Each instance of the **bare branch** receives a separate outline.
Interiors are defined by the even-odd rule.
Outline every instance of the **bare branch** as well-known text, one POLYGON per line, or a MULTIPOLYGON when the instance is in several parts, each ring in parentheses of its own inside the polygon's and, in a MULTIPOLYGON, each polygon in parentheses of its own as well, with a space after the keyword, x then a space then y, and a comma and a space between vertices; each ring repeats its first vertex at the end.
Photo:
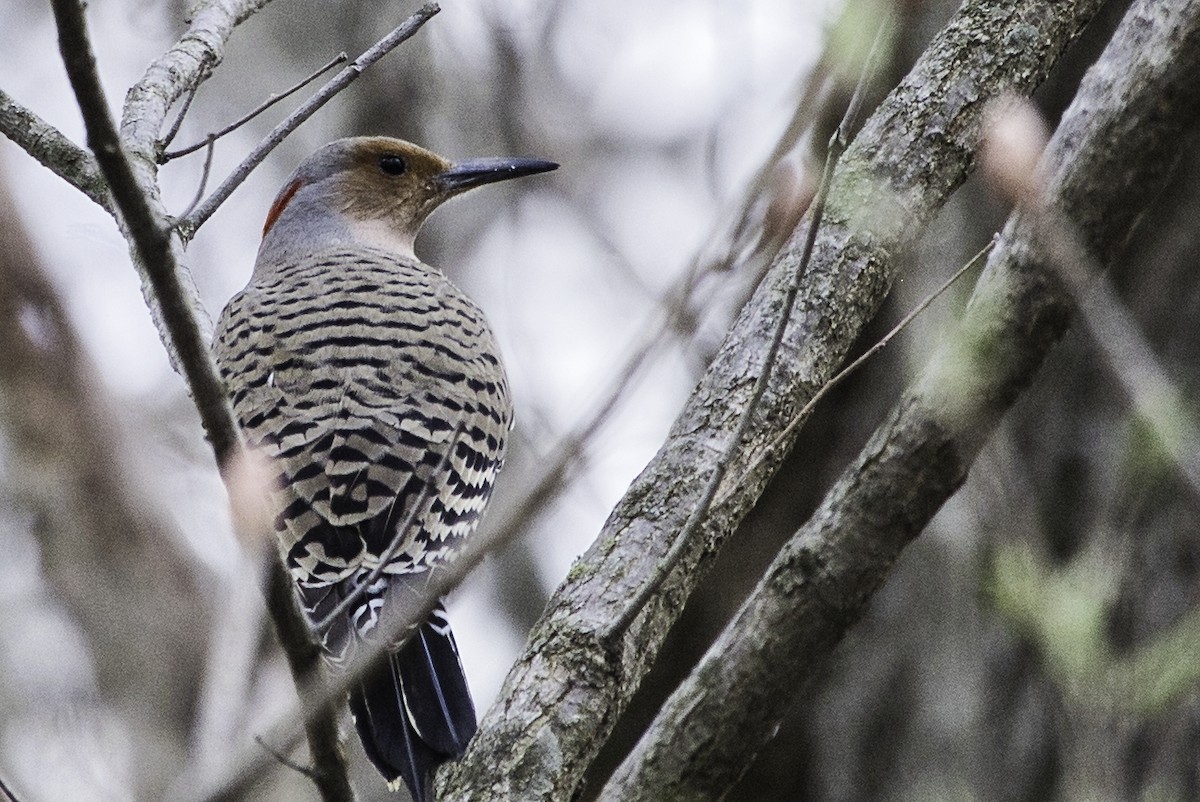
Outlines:
MULTIPOLYGON (((931 304, 984 258, 993 251, 998 239, 997 235, 935 290, 923 299, 877 342, 826 382, 799 410, 788 425, 771 444, 766 447, 750 465, 743 476, 733 483, 734 487, 747 479, 776 450, 789 440, 817 405, 822 400, 834 389, 869 361, 884 348, 931 304)), ((718 498, 717 504, 725 503, 732 491, 732 487, 718 498)))
POLYGON ((167 133, 163 135, 160 141, 160 147, 165 148, 171 144, 177 136, 181 129, 184 121, 199 91, 199 84, 195 84, 189 88, 185 97, 183 103, 167 133))
MULTIPOLYGON (((282 93, 273 93, 266 100, 234 122, 207 136, 202 141, 175 151, 163 152, 159 162, 164 163, 189 154, 211 145, 220 138, 236 130, 273 106, 310 84, 327 71, 347 60, 348 56, 343 51, 308 76, 282 93)), ((195 94, 191 92, 170 134, 164 138, 164 145, 172 139, 188 108, 195 94)), ((181 216, 186 217, 191 211, 190 209, 181 216)))
POLYGON ((210 177, 215 147, 215 139, 211 139, 206 142, 207 147, 205 159, 199 183, 195 195, 184 213, 185 216, 199 204, 202 199, 210 177))
POLYGON ((179 221, 178 228, 184 239, 190 239, 199 228, 278 144, 318 110, 335 95, 351 84, 364 71, 413 35, 441 9, 436 3, 430 1, 399 26, 357 58, 270 132, 245 158, 223 183, 191 214, 179 221))
POLYGON ((880 24, 870 51, 863 63, 857 85, 839 126, 830 139, 820 185, 810 207, 809 218, 801 252, 790 280, 759 372, 748 400, 720 458, 708 478, 702 495, 682 529, 675 538, 671 548, 654 568, 654 575, 642 585, 624 608, 621 614, 603 633, 602 637, 609 642, 624 635, 628 627, 640 613, 647 601, 657 593, 691 542, 698 527, 707 516, 728 469, 737 455, 765 392, 810 259, 826 206, 834 171, 849 142, 852 130, 856 128, 861 112, 864 89, 873 73, 882 43, 892 31, 890 21, 884 20, 880 24))
MULTIPOLYGON (((752 595, 683 686, 677 689, 641 742, 612 779, 601 800, 720 799, 771 735, 814 671, 859 616, 905 546, 963 481, 970 463, 1009 406, 1029 384, 1047 352, 1066 329, 1072 302, 1043 256, 1041 213, 1014 215, 976 288, 959 332, 951 337, 807 523, 786 545, 752 595)), ((1135 223, 1140 209, 1158 193, 1200 115, 1200 87, 1193 78, 1200 67, 1200 8, 1194 4, 1141 0, 1131 9, 1104 54, 1088 74, 1049 147, 1047 163, 1053 166, 1050 205, 1060 214, 1070 214, 1085 235, 1087 249, 1111 261, 1135 223)))
MULTIPOLYGON (((147 193, 156 188, 152 167, 146 183, 140 183, 116 133, 97 75, 82 6, 77 0, 52 0, 59 33, 60 49, 87 128, 88 142, 109 185, 137 263, 143 267, 166 329, 166 339, 175 354, 192 394, 220 468, 224 475, 243 448, 225 392, 185 291, 171 238, 160 208, 153 208, 147 193)), ((299 686, 307 686, 316 672, 320 659, 292 593, 291 584, 278 560, 272 560, 269 609, 299 686), (286 583, 286 590, 279 587, 280 581, 286 583)), ((317 786, 326 802, 349 802, 354 799, 337 735, 336 705, 322 704, 308 726, 317 786)))
MULTIPOLYGON (((311 777, 325 802, 353 802, 355 797, 347 776, 345 757, 338 733, 338 715, 343 699, 312 692, 322 686, 321 675, 323 660, 320 648, 313 638, 306 619, 298 604, 293 580, 277 557, 272 555, 269 561, 267 581, 267 602, 275 628, 291 669, 306 715, 302 717, 312 758, 311 777)), ((240 794, 218 798, 241 798, 240 794)))
POLYGON ((202 0, 190 8, 190 24, 174 45, 149 65, 142 79, 131 88, 126 97, 122 114, 121 131, 123 142, 135 161, 135 167, 147 185, 153 185, 160 133, 169 110, 187 92, 194 92, 222 61, 226 44, 237 26, 272 0, 202 0))
POLYGON ((315 774, 311 768, 300 764, 291 760, 281 752, 277 750, 269 744, 260 736, 255 736, 254 740, 261 748, 269 754, 280 764, 306 777, 315 781, 315 774))
POLYGON ((93 157, 36 114, 0 90, 0 131, 44 166, 76 188, 112 215, 114 212, 105 182, 93 157))
MULTIPOLYGON (((460 800, 507 798, 550 800, 571 798, 581 776, 653 660, 671 623, 725 538, 757 498, 782 455, 772 458, 704 519, 677 566, 618 643, 604 645, 598 637, 656 573, 656 569, 693 510, 748 401, 797 260, 800 244, 794 237, 739 318, 661 450, 610 517, 596 543, 575 566, 530 637, 529 646, 508 677, 499 703, 484 716, 479 733, 462 761, 444 768, 437 781, 445 797, 460 800)), ((1100 4, 1099 0, 1055 3, 1053 9, 1032 0, 998 5, 979 0, 966 2, 905 80, 864 126, 835 174, 829 204, 783 345, 788 358, 778 362, 733 471, 739 473, 761 447, 771 442, 843 359, 864 325, 881 304, 896 271, 892 256, 910 244, 969 170, 986 100, 1007 91, 1029 93, 1100 4)))
POLYGON ((181 282, 167 227, 153 210, 126 157, 113 122, 97 74, 82 7, 78 0, 53 0, 52 4, 59 32, 60 51, 84 119, 89 145, 110 188, 114 204, 118 208, 137 260, 144 268, 162 312, 163 320, 192 393, 206 433, 213 447, 219 465, 224 466, 239 447, 240 439, 224 389, 181 282))

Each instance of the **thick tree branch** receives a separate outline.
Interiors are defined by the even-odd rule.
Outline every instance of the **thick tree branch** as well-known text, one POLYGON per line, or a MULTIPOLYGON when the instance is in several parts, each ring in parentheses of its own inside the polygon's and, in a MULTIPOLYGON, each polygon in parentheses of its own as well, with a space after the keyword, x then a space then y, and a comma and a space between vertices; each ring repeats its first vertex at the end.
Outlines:
MULTIPOLYGON (((967 468, 1008 407, 1030 383, 1049 349, 1062 336, 1072 312, 1071 298, 1044 259, 1045 214, 1014 215, 979 284, 962 325, 807 523, 785 547, 751 597, 686 682, 675 693, 601 795, 601 800, 694 800, 722 798, 773 733, 810 676, 862 612, 899 553, 965 479, 967 468)), ((1200 3, 1142 0, 1129 11, 1105 53, 1088 74, 1049 147, 1046 161, 1052 176, 1048 199, 1056 216, 1068 216, 1081 232, 1088 250, 1107 263, 1114 259, 1145 205, 1159 193, 1200 115, 1200 3)))
POLYGON ((53 126, 0 89, 0 131, 39 162, 80 191, 111 214, 114 213, 105 182, 93 157, 71 141, 53 126))
MULTIPOLYGON (((595 545, 579 561, 550 604, 466 756, 439 775, 441 798, 459 800, 506 798, 555 800, 571 798, 580 778, 651 663, 667 631, 717 549, 757 498, 791 441, 786 441, 708 517, 667 581, 618 642, 603 644, 605 633, 656 570, 693 508, 749 397, 805 233, 802 226, 776 262, 735 325, 663 447, 611 515, 595 545)), ((746 439, 746 449, 730 473, 737 477, 831 374, 883 300, 895 275, 894 254, 908 246, 968 173, 987 101, 1004 92, 1028 93, 1041 81, 1059 54, 1101 4, 1096 0, 1050 4, 966 2, 903 82, 871 118, 848 151, 835 178, 826 215, 776 369, 746 439)))

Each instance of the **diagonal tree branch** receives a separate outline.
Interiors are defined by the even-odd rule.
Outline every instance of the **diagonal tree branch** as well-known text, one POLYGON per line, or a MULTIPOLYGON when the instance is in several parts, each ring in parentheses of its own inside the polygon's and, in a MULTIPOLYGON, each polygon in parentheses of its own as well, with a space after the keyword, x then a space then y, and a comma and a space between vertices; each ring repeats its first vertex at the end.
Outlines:
POLYGON ((601 795, 601 800, 705 800, 723 797, 775 730, 811 675, 863 611, 900 552, 963 481, 971 462, 1006 410, 1032 380, 1050 347, 1061 337, 1072 314, 1072 298, 1054 274, 1056 257, 1046 219, 1070 214, 1089 251, 1112 262, 1145 206, 1162 188, 1200 114, 1200 3, 1141 0, 1129 11, 1108 48, 1088 74, 1049 147, 1046 163, 1052 176, 1047 211, 1013 216, 969 305, 962 327, 946 344, 809 521, 782 550, 755 591, 685 683, 679 687, 601 795))
MULTIPOLYGON (((307 77, 281 92, 271 94, 267 99, 235 121, 208 135, 200 141, 174 151, 164 151, 161 157, 162 164, 206 148, 210 150, 215 141, 237 130, 277 104, 309 85, 322 75, 334 67, 345 62, 348 56, 342 51, 307 77)), ((187 112, 187 105, 180 112, 171 130, 164 139, 164 146, 170 142, 187 112)), ((194 94, 190 94, 184 104, 189 104, 194 94)))
POLYGON ((30 109, 26 108, 0 89, 0 131, 39 162, 80 191, 111 214, 114 213, 105 182, 93 157, 30 109))
POLYGON ((278 144, 336 95, 347 87, 368 68, 415 34, 430 19, 441 10, 435 2, 428 2, 400 25, 343 69, 269 133, 243 160, 225 181, 203 202, 184 219, 179 221, 178 228, 185 239, 190 239, 199 228, 278 144))
MULTIPOLYGON (((754 502, 790 444, 788 440, 720 506, 713 509, 661 589, 638 615, 623 638, 605 645, 602 636, 654 573, 694 506, 749 397, 804 236, 803 226, 776 262, 735 325, 663 447, 611 515, 596 543, 573 568, 566 583, 558 590, 464 759, 438 775, 442 798, 458 800, 509 798, 552 800, 572 798, 580 778, 655 657, 669 627, 716 550, 754 502)), ((1100 5, 1098 0, 1046 4, 1030 1, 1009 3, 967 2, 857 136, 835 177, 828 208, 782 349, 783 354, 744 442, 748 445, 730 472, 740 476, 747 462, 776 437, 795 412, 827 380, 885 297, 896 272, 892 255, 908 246, 967 174, 980 131, 984 103, 1003 92, 1028 93, 1043 79, 1053 62, 1100 5)))

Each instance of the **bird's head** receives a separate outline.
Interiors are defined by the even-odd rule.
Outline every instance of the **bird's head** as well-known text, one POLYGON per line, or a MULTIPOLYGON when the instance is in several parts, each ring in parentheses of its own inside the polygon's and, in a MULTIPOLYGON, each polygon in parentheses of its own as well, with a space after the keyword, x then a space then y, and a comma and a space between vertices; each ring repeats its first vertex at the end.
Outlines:
POLYGON ((386 137, 357 137, 334 141, 317 150, 300 164, 282 188, 268 214, 264 227, 260 263, 266 254, 276 256, 312 251, 317 247, 341 242, 366 244, 411 255, 415 237, 430 213, 446 200, 476 186, 557 169, 557 164, 544 160, 516 158, 479 159, 455 164, 432 152, 402 140, 386 137))

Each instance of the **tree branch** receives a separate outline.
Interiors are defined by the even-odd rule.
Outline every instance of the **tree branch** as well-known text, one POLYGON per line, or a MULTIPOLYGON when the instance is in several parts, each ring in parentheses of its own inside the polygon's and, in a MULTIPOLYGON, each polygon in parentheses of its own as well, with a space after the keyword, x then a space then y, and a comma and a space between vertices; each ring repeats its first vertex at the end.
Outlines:
MULTIPOLYGON (((970 463, 1005 411, 1029 384, 1049 349, 1065 331, 1072 309, 1071 298, 1042 256, 1043 214, 1014 215, 981 278, 959 332, 948 341, 810 520, 786 545, 752 595, 688 679, 675 693, 601 795, 601 800, 705 800, 723 797, 775 730, 817 666, 859 617, 901 551, 964 480, 970 463)), ((1142 0, 1129 11, 1105 53, 1086 76, 1046 154, 1052 177, 1048 199, 1057 214, 1070 214, 1092 252, 1111 262, 1136 222, 1138 213, 1162 188, 1200 114, 1200 8, 1196 4, 1142 0)))
POLYGON ((770 380, 787 325, 793 314, 796 299, 809 264, 825 210, 835 168, 849 143, 852 133, 857 127, 862 108, 864 90, 874 71, 881 45, 891 34, 892 22, 886 19, 880 22, 871 49, 863 62, 856 88, 839 125, 829 140, 821 181, 812 201, 802 246, 767 345, 762 368, 755 380, 749 397, 720 457, 713 466, 701 496, 670 548, 654 568, 654 574, 642 583, 621 614, 602 634, 606 643, 622 636, 647 603, 659 590, 682 556, 709 512, 730 466, 736 458, 770 380))
POLYGON ((184 239, 190 239, 198 228, 203 224, 275 147, 334 96, 346 88, 369 67, 416 33, 430 19, 441 10, 435 2, 429 2, 408 18, 403 23, 348 65, 268 134, 243 160, 219 187, 187 217, 178 222, 177 227, 184 239))
MULTIPOLYGON (((216 369, 180 276, 181 269, 176 259, 176 249, 159 204, 152 161, 143 153, 142 174, 139 178, 121 145, 99 82, 82 7, 78 0, 52 0, 59 36, 60 51, 84 119, 89 145, 108 184, 136 263, 141 265, 150 286, 150 300, 159 307, 166 340, 191 390, 204 427, 227 485, 234 458, 243 451, 239 432, 216 369)), ((345 761, 338 742, 336 713, 333 704, 323 705, 309 725, 310 745, 314 762, 314 780, 325 802, 351 802, 355 798, 347 777, 345 761)), ((281 595, 275 587, 284 568, 273 560, 270 612, 299 685, 306 688, 320 661, 305 621, 289 591, 281 595)), ((164 114, 171 103, 167 102, 158 108, 164 114)))
POLYGON ((39 162, 80 191, 111 214, 114 213, 105 182, 93 157, 71 141, 56 128, 0 89, 0 131, 39 162))
MULTIPOLYGON (((235 131, 272 107, 310 84, 333 67, 345 62, 348 57, 343 51, 308 76, 282 92, 273 93, 264 101, 235 121, 208 135, 200 141, 174 151, 163 151, 161 158, 162 164, 206 148, 211 148, 215 141, 235 131)), ((164 145, 168 143, 176 131, 174 126, 172 130, 164 141, 164 145)), ((181 123, 186 111, 186 107, 176 120, 175 126, 181 123)), ((188 95, 189 104, 193 95, 188 95)))
POLYGON ((156 214, 124 153, 97 74, 82 7, 78 0, 51 0, 58 28, 60 51, 84 119, 88 144, 110 189, 137 263, 142 265, 162 313, 163 323, 195 402, 219 466, 225 467, 240 447, 240 439, 224 389, 181 282, 168 228, 164 225, 161 214, 156 214))
MULTIPOLYGON (((674 571, 618 643, 603 645, 600 636, 649 580, 698 501, 705 483, 736 426, 762 364, 772 325, 796 265, 802 228, 778 259, 742 314, 659 452, 610 517, 596 543, 575 566, 553 599, 464 759, 439 773, 442 798, 460 800, 507 798, 554 800, 571 798, 582 775, 653 660, 671 623, 718 548, 756 499, 790 444, 787 440, 729 498, 708 515, 674 571)), ((1101 4, 1094 0, 1047 4, 1030 0, 1003 4, 967 1, 909 75, 865 125, 836 173, 828 208, 782 349, 785 356, 773 375, 732 472, 738 476, 751 458, 778 435, 796 410, 827 380, 885 297, 895 273, 892 255, 909 245, 968 172, 987 100, 1007 91, 1028 92, 1039 83, 1062 50, 1101 4)))

